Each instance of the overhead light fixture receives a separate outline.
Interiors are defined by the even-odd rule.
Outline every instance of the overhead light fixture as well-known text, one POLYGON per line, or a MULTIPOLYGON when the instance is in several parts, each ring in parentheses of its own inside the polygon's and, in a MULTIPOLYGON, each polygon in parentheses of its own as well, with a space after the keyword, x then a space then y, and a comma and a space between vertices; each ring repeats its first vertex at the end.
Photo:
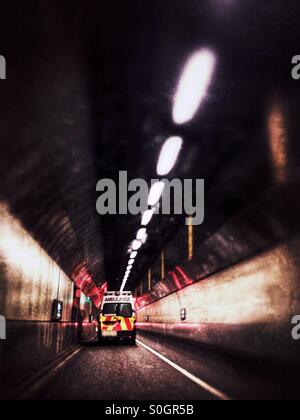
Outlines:
POLYGON ((165 186, 164 182, 161 182, 161 181, 154 184, 153 185, 150 191, 148 201, 148 205, 152 207, 154 207, 159 201, 163 193, 165 186))
POLYGON ((131 253, 130 258, 131 259, 135 259, 136 258, 138 253, 136 252, 138 251, 135 251, 131 253))
POLYGON ((142 243, 143 245, 147 242, 148 236, 147 232, 142 239, 142 243))
POLYGON ((147 234, 147 230, 144 228, 143 228, 139 230, 137 234, 137 240, 142 241, 143 241, 144 238, 147 234))
POLYGON ((152 219, 154 212, 153 210, 147 210, 143 215, 141 224, 143 225, 141 226, 147 226, 150 222, 152 219))
POLYGON ((173 119, 175 123, 180 125, 188 122, 193 119, 207 93, 207 91, 211 82, 216 62, 216 56, 211 50, 203 49, 192 55, 185 67, 180 80, 175 98, 173 113, 173 119))
POLYGON ((157 167, 157 174, 160 176, 166 176, 171 172, 175 165, 182 147, 183 141, 182 137, 171 137, 165 142, 162 148, 159 159, 157 167))
POLYGON ((134 240, 132 244, 132 249, 133 251, 137 251, 141 248, 142 244, 142 242, 138 240, 134 240))

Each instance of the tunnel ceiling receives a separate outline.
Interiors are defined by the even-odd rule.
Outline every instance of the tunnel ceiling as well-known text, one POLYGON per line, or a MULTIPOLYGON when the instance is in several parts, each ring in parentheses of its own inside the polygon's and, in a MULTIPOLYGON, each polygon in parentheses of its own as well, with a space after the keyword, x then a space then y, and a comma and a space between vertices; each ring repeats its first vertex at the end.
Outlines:
MULTIPOLYGON (((277 63, 288 63, 295 50, 292 21, 297 26, 295 13, 297 2, 290 8, 280 8, 277 1, 247 1, 196 0, 108 1, 70 1, 42 0, 34 2, 11 0, 2 2, 0 19, 1 51, 8 63, 8 75, 0 105, 1 133, 1 199, 72 279, 83 269, 100 285, 107 281, 112 289, 119 287, 127 262, 127 249, 139 228, 140 218, 133 216, 99 216, 96 212, 96 182, 103 178, 118 179, 119 170, 127 170, 129 178, 155 179, 157 158, 164 140, 171 135, 181 134, 185 140, 183 154, 171 176, 185 178, 205 178, 207 191, 207 217, 202 231, 203 239, 268 185, 271 171, 267 155, 266 120, 268 108, 286 86, 290 68, 277 63), (171 118, 173 97, 182 68, 190 54, 202 47, 212 47, 217 55, 217 72, 205 104, 192 124, 179 128, 174 126, 171 118)), ((130 288, 182 223, 182 219, 169 216, 157 216, 151 226, 148 240, 137 262, 138 269, 131 279, 130 288)))

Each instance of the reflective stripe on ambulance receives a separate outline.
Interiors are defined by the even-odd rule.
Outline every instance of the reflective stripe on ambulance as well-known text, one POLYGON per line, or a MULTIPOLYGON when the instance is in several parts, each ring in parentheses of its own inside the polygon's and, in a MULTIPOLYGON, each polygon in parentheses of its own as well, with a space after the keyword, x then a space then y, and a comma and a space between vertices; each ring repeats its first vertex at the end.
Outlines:
POLYGON ((120 317, 108 316, 106 317, 101 317, 100 320, 101 326, 101 330, 109 332, 114 331, 120 332, 125 331, 133 331, 135 327, 135 323, 136 319, 132 317, 133 318, 126 318, 120 317), (106 325, 103 323, 110 323, 110 325, 106 325))

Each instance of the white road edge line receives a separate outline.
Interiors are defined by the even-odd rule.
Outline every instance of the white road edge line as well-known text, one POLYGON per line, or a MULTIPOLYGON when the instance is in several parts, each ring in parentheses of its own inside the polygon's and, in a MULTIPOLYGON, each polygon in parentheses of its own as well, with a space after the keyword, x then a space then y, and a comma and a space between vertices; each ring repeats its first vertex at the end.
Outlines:
POLYGON ((173 368, 189 379, 196 384, 214 396, 221 400, 228 401, 232 401, 232 398, 215 388, 211 386, 181 367, 170 360, 156 351, 145 344, 139 340, 137 340, 137 343, 166 363, 173 368))
POLYGON ((52 370, 51 375, 55 373, 63 367, 75 356, 80 352, 81 352, 83 348, 82 347, 76 350, 64 360, 59 364, 52 370))
POLYGON ((57 365, 52 368, 49 372, 45 373, 42 377, 38 379, 27 387, 28 388, 17 392, 17 399, 20 399, 19 398, 23 400, 29 399, 44 386, 50 380, 56 375, 59 370, 63 367, 72 359, 79 353, 83 350, 83 347, 79 347, 81 348, 76 348, 61 362, 57 365))

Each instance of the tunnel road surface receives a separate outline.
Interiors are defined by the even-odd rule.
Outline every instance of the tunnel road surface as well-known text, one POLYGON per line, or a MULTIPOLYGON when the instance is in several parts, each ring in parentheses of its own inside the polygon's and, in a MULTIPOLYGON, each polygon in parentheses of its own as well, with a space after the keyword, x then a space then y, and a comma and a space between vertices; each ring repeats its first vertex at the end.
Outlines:
POLYGON ((36 390, 27 392, 26 399, 41 400, 131 400, 214 400, 247 399, 288 399, 293 397, 286 384, 282 383, 275 374, 262 372, 251 365, 240 360, 192 345, 139 333, 136 347, 115 343, 110 343, 100 346, 95 342, 86 343, 71 357, 57 369, 46 377, 36 390))

